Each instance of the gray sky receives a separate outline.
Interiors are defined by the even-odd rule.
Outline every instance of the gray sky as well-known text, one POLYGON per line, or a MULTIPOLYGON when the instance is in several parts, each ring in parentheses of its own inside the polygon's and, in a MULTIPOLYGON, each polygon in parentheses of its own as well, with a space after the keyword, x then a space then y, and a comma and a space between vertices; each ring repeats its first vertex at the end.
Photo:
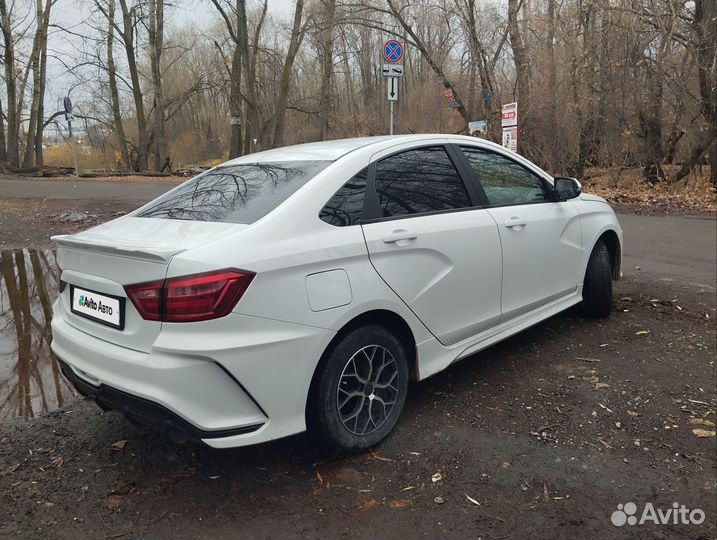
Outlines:
MULTIPOLYGON (((46 96, 46 111, 48 115, 59 108, 63 97, 72 89, 71 95, 76 105, 82 105, 82 87, 71 89, 77 80, 67 73, 67 69, 63 62, 72 65, 75 46, 80 42, 80 38, 63 32, 54 28, 49 38, 47 91, 46 96), (62 58, 53 57, 53 50, 55 55, 62 58)), ((173 7, 169 12, 169 17, 166 23, 169 28, 190 25, 197 29, 207 28, 213 21, 217 20, 218 15, 210 0, 172 0, 173 7)), ((84 35, 91 31, 84 22, 89 17, 91 0, 59 0, 53 9, 52 22, 64 28, 69 28, 73 32, 84 35)), ((269 0, 269 13, 277 20, 288 19, 293 12, 294 0, 269 0)), ((247 4, 250 9, 260 4, 260 0, 248 0, 247 4)), ((116 47, 116 58, 121 62, 119 55, 122 51, 116 47)))

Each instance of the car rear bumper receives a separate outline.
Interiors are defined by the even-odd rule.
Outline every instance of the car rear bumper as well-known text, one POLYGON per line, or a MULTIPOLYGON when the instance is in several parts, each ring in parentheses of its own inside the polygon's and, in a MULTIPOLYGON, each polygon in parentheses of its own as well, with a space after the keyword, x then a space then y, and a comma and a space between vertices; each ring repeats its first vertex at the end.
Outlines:
POLYGON ((139 397, 104 384, 96 386, 82 379, 69 365, 58 358, 61 369, 65 376, 73 385, 81 395, 92 398, 103 410, 114 410, 125 415, 130 421, 151 427, 165 432, 177 442, 182 443, 188 441, 200 442, 206 439, 229 437, 251 433, 261 428, 265 423, 260 423, 234 428, 215 430, 203 430, 192 424, 182 417, 163 406, 150 400, 139 397))
POLYGON ((221 319, 199 323, 164 323, 161 332, 148 352, 138 351, 100 339, 74 326, 62 306, 56 304, 52 324, 53 340, 51 346, 68 377, 81 393, 91 396, 103 407, 118 410, 133 420, 161 429, 180 440, 200 440, 213 447, 224 448, 265 442, 305 430, 305 407, 312 376, 321 353, 335 332, 323 329, 233 313, 221 319))

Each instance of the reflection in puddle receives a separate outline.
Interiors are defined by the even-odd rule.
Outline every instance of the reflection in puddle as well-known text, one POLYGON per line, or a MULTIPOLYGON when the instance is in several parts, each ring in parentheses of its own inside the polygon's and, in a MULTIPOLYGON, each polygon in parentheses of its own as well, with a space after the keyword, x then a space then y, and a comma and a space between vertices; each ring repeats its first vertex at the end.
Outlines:
POLYGON ((52 305, 57 295, 56 259, 54 251, 28 250, 0 251, 0 418, 19 416, 30 418, 62 406, 76 395, 68 382, 61 373, 59 367, 50 350, 52 305))

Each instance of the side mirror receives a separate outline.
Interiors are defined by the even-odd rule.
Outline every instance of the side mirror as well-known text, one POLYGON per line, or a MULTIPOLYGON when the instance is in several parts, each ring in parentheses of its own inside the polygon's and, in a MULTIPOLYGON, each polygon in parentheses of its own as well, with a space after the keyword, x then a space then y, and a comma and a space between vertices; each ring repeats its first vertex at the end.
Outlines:
POLYGON ((581 193, 582 186, 578 180, 574 178, 564 177, 558 177, 554 179, 555 201, 562 201, 578 197, 581 193))

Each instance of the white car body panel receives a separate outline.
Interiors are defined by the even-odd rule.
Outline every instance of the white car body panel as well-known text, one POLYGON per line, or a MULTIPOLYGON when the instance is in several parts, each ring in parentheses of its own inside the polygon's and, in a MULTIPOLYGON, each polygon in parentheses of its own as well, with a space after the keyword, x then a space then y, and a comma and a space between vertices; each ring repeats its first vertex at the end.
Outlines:
POLYGON ((456 213, 447 213, 430 216, 416 217, 367 224, 362 226, 372 264, 383 279, 442 343, 449 345, 476 334, 497 323, 500 317, 502 266, 500 258, 491 255, 500 252, 500 239, 494 222, 485 209, 479 209, 456 213), (417 236, 412 240, 386 241, 391 235, 403 233, 417 236))
POLYGON ((319 211, 350 177, 373 162, 398 150, 433 144, 456 144, 486 148, 516 160, 552 183, 551 177, 528 161, 493 144, 462 136, 413 135, 315 143, 243 156, 230 164, 288 160, 336 160, 265 216, 249 225, 136 217, 141 210, 76 235, 56 237, 63 282, 125 298, 125 285, 233 267, 257 274, 231 314, 218 319, 194 323, 145 322, 127 299, 125 329, 121 331, 71 314, 68 286, 54 305, 52 349, 80 379, 93 386, 106 385, 157 403, 204 432, 262 424, 252 432, 203 439, 207 444, 219 448, 263 442, 306 430, 306 400, 317 364, 334 337, 351 321, 372 311, 391 312, 409 327, 417 350, 413 378, 421 380, 470 355, 582 301, 582 279, 594 244, 606 231, 618 238, 618 275, 623 233, 611 208, 601 198, 583 194, 571 201, 493 208, 478 208, 337 227, 319 220, 319 211), (400 229, 417 234, 415 240, 384 243, 384 237, 400 229), (502 224, 515 215, 527 222, 520 231, 502 224))
POLYGON ((552 202, 493 208, 486 210, 494 219, 500 233, 503 263, 501 322, 509 320, 541 305, 574 292, 582 278, 582 259, 581 226, 578 212, 570 201, 556 203, 552 202))

